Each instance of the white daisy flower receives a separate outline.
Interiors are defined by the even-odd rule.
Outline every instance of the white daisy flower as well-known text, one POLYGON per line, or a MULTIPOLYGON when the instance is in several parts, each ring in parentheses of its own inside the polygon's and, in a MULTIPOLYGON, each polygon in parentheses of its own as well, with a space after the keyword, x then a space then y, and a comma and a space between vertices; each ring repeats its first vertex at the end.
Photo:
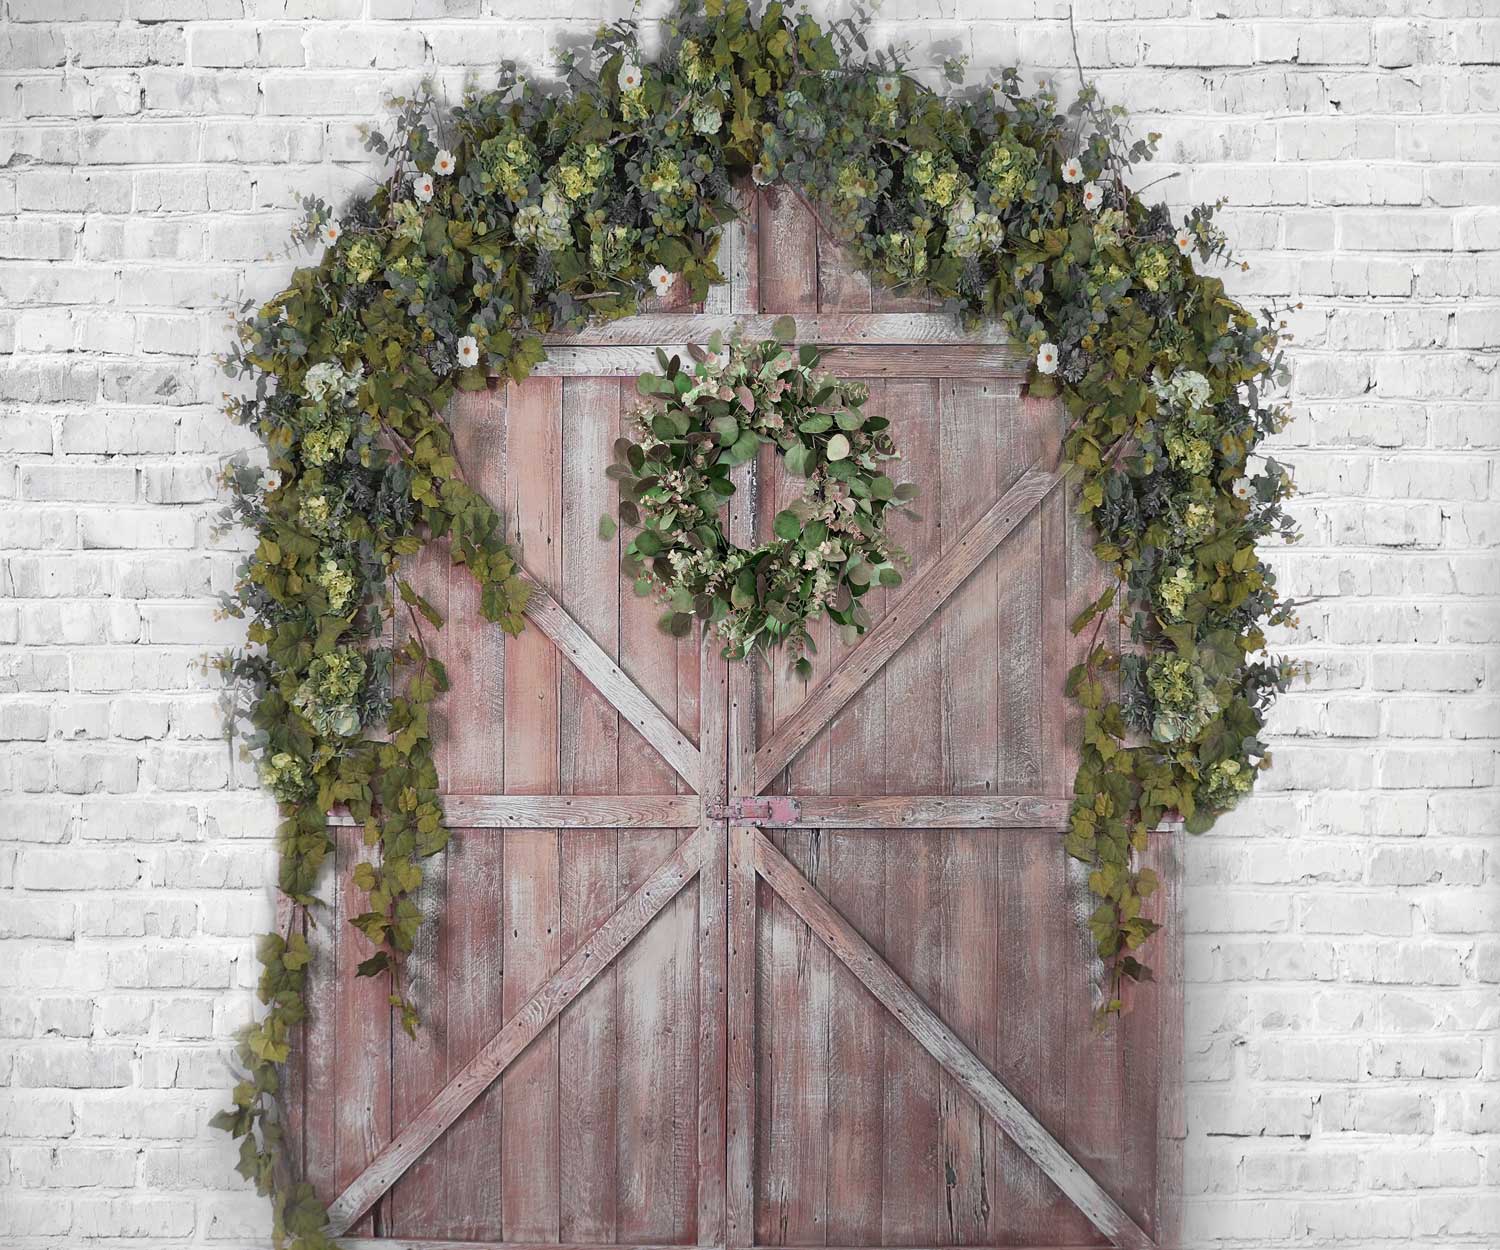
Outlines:
POLYGON ((427 174, 420 174, 412 180, 412 188, 415 198, 422 203, 427 203, 432 200, 434 193, 434 182, 432 176, 427 174))
POLYGON ((1056 372, 1059 362, 1058 346, 1050 342, 1043 342, 1038 351, 1036 361, 1038 372, 1044 375, 1050 375, 1056 372))
POLYGON ((261 474, 260 485, 263 491, 268 494, 280 489, 282 482, 282 477, 279 471, 272 469, 268 469, 261 474))
POLYGON ((458 340, 457 349, 460 365, 464 367, 472 367, 478 364, 479 358, 479 351, 477 340, 472 336, 463 336, 458 340))
POLYGON ((1097 183, 1091 181, 1084 184, 1082 192, 1083 203, 1090 211, 1097 212, 1103 204, 1102 190, 1097 183))
POLYGON ((326 245, 331 246, 336 245, 342 233, 341 227, 337 220, 331 219, 321 226, 319 233, 326 245))
POLYGON ((1064 182, 1070 184, 1081 183, 1084 179, 1084 172, 1080 161, 1075 157, 1065 162, 1062 168, 1062 177, 1064 182))
POLYGON ((1195 237, 1184 228, 1176 234, 1174 241, 1178 250, 1182 255, 1187 256, 1191 254, 1195 246, 1195 237))
POLYGON ((1243 501, 1251 499, 1255 492, 1253 484, 1248 477, 1239 477, 1231 484, 1231 491, 1235 498, 1243 501))
POLYGON ((436 155, 433 166, 433 172, 439 176, 449 176, 455 171, 456 163, 452 153, 445 149, 440 149, 436 155))
POLYGON ((639 89, 643 84, 643 73, 639 64, 625 63, 620 68, 617 79, 619 89, 623 92, 631 92, 639 89))
POLYGON ((648 276, 653 288, 658 296, 665 296, 670 290, 675 281, 675 275, 669 271, 662 265, 658 264, 652 268, 648 276))
POLYGON ((877 90, 882 99, 889 101, 896 100, 900 92, 900 79, 893 75, 886 75, 878 78, 876 84, 877 90))

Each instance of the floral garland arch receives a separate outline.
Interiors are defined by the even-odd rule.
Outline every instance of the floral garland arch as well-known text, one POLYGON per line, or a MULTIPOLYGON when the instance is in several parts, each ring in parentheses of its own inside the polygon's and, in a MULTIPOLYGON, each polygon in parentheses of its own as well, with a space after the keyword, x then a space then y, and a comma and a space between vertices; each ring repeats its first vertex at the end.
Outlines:
POLYGON ((1265 654, 1264 626, 1292 619, 1255 545, 1276 532, 1290 539, 1287 474, 1255 449, 1285 418, 1262 389, 1283 374, 1276 309, 1254 318, 1194 265, 1227 255, 1210 206, 1196 207, 1179 227, 1125 185, 1156 140, 1127 142, 1119 111, 1102 108, 1089 88, 1062 114, 1049 90, 1027 96, 1013 70, 983 88, 937 95, 906 74, 897 52, 869 52, 859 19, 828 25, 774 2, 753 14, 744 0, 683 0, 656 61, 643 64, 630 23, 600 29, 589 65, 568 62, 562 85, 544 88, 503 65, 498 86, 441 116, 428 95, 400 102, 394 138, 367 137, 391 167, 383 186, 335 213, 310 199, 304 239, 324 245, 320 261, 243 322, 226 369, 254 383, 230 407, 265 443, 271 471, 231 464, 232 516, 258 536, 227 609, 249 618, 249 648, 222 661, 265 783, 278 799, 282 928, 260 939, 262 1015, 242 1040, 243 1079, 215 1123, 241 1139, 241 1170, 272 1196, 277 1245, 330 1246, 320 1198, 290 1171, 274 1099, 304 1000, 317 878, 331 851, 328 814, 344 805, 380 854, 354 877, 369 902, 353 920, 377 949, 358 974, 387 977, 405 1028, 418 1025, 402 965, 423 920, 414 900, 426 859, 448 844, 427 717, 447 678, 422 636, 442 619, 397 573, 400 562, 440 535, 481 585, 483 614, 509 633, 520 632, 528 594, 491 505, 468 485, 442 414, 457 389, 483 388, 490 372, 521 380, 544 356, 543 333, 634 312, 642 292, 683 283, 698 300, 716 280, 719 231, 735 214, 732 178, 790 182, 815 199, 825 222, 881 284, 928 292, 963 320, 998 319, 1035 357, 1030 393, 1062 396, 1069 420, 1062 454, 1080 480, 1081 508, 1118 583, 1073 624, 1094 637, 1067 690, 1083 707, 1083 742, 1065 851, 1091 866, 1092 933, 1109 975, 1102 1013, 1118 1010, 1123 984, 1150 975, 1135 953, 1157 927, 1139 912, 1156 881, 1134 859, 1163 815, 1175 810, 1198 832, 1243 795, 1270 760, 1260 739, 1267 708, 1293 670, 1265 654), (1128 655, 1098 643, 1100 624, 1116 611, 1130 630, 1128 655), (409 639, 394 651, 379 644, 393 610, 411 617, 409 639))

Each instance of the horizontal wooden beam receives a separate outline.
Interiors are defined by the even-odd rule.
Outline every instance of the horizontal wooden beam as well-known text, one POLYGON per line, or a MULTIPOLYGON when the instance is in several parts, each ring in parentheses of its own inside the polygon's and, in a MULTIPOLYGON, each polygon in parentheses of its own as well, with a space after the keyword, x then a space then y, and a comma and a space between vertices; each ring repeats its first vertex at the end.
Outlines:
MULTIPOLYGON (((919 832, 924 829, 983 828, 1057 831, 1067 828, 1071 799, 1034 796, 798 796, 793 797, 796 808, 795 819, 786 820, 755 818, 752 822, 759 827, 790 828, 899 828, 919 832)), ((774 804, 782 796, 761 796, 774 804)))
POLYGON ((800 873, 763 834, 754 833, 753 854, 756 871, 894 1017, 1112 1243, 1124 1250, 1157 1250, 1152 1239, 965 1044, 901 978, 842 915, 800 873))
POLYGON ((702 779, 701 753, 679 728, 588 634, 567 611, 532 579, 534 588, 525 609, 525 614, 578 670, 645 739, 695 791, 702 779))
POLYGON ((932 564, 908 583, 904 594, 794 713, 786 719, 755 755, 750 793, 757 796, 831 720, 836 714, 915 633, 1062 479, 1065 473, 1032 467, 968 530, 932 564))
MULTIPOLYGON (((450 827, 472 829, 518 829, 689 828, 700 824, 702 805, 698 795, 505 795, 440 795, 446 822, 450 827)), ((330 817, 330 825, 349 825, 354 823, 346 813, 330 817)))
MULTIPOLYGON (((384 1238, 345 1238, 340 1241, 341 1250, 740 1250, 721 1243, 681 1243, 659 1244, 594 1242, 578 1243, 479 1241, 457 1241, 388 1237, 384 1238)), ((1044 1245, 964 1246, 962 1250, 1099 1250, 1096 1244, 1050 1244, 1044 1245)), ((776 1246, 774 1250, 892 1250, 892 1247, 860 1247, 818 1243, 814 1247, 794 1244, 776 1246)), ((899 1250, 954 1250, 953 1246, 903 1246, 899 1250)))
MULTIPOLYGON (((842 376, 860 378, 1020 378, 1026 370, 1009 346, 972 344, 926 345, 905 343, 876 346, 858 345, 834 345, 823 347, 819 367, 842 376)), ((675 355, 689 362, 688 340, 677 339, 644 345, 570 345, 549 347, 547 359, 532 367, 537 376, 632 377, 659 370, 658 347, 669 357, 675 355)))
POLYGON ((714 850, 716 834, 704 826, 683 842, 517 1011, 479 1051, 367 1165, 329 1207, 329 1234, 339 1237, 358 1220, 569 1004, 589 986, 698 872, 714 850))
MULTIPOLYGON (((998 321, 986 320, 967 330, 957 318, 945 313, 897 313, 795 314, 796 343, 820 345, 988 345, 1005 347, 1013 361, 1025 363, 1025 356, 998 321)), ((777 316, 766 314, 739 315, 649 313, 593 324, 576 332, 549 334, 543 340, 549 355, 554 346, 654 346, 658 344, 692 342, 703 346, 716 331, 727 341, 737 329, 745 340, 772 339, 777 316)))

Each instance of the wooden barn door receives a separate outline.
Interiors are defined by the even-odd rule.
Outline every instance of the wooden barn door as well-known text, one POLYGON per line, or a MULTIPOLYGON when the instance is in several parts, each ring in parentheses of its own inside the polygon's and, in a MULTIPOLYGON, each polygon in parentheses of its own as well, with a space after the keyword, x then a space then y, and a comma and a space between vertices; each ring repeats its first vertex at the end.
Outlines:
MULTIPOLYGON (((455 684, 443 703, 439 765, 456 839, 431 876, 442 923, 415 962, 427 1027, 414 1043, 379 1017, 381 987, 346 975, 367 952, 340 916, 326 929, 304 1067, 289 1103, 308 1175, 331 1197, 335 1230, 371 1246, 1147 1246, 1172 1244, 1180 1141, 1178 949, 1163 942, 1155 961, 1161 978, 1109 1032, 1095 1033, 1086 875, 1061 854, 1079 727, 1061 686, 1079 652, 1066 624, 1101 585, 1057 463, 1061 407, 1021 396, 1024 366, 997 335, 968 335, 918 301, 870 290, 789 192, 763 191, 725 244, 730 283, 701 308, 674 306, 554 341, 536 378, 463 400, 453 416, 465 470, 504 508, 526 572, 540 587, 523 637, 508 641, 482 622, 463 574, 429 552, 413 577, 451 616, 437 642, 455 684), (762 335, 781 313, 797 316, 799 341, 823 344, 827 368, 867 380, 922 497, 894 526, 913 563, 904 585, 866 597, 875 625, 851 647, 822 626, 810 679, 795 679, 784 660, 726 665, 714 645, 668 638, 618 569, 624 534, 601 541, 597 524, 616 504, 604 467, 655 347, 704 341, 716 326, 762 335)), ((738 470, 729 526, 740 543, 760 542, 797 487, 770 452, 738 470)), ((1150 854, 1167 887, 1152 902, 1162 915, 1176 907, 1176 853, 1165 833, 1150 854)), ((351 831, 341 840, 334 905, 341 912, 361 849, 351 831)))

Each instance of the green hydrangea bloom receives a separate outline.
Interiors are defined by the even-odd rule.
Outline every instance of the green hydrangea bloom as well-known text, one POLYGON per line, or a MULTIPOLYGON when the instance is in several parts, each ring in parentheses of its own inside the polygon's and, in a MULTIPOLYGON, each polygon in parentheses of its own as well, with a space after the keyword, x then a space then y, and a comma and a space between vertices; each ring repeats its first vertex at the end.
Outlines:
POLYGON ((315 579, 326 593, 330 610, 336 614, 341 614, 349 604, 357 587, 357 580, 344 564, 334 558, 326 558, 321 564, 315 579))
POLYGON ((363 688, 367 669, 365 658, 358 652, 344 648, 314 658, 308 668, 307 676, 299 686, 292 701, 316 732, 324 736, 350 737, 360 731, 358 700, 363 688))
POLYGON ((1225 759, 1215 763, 1200 775, 1196 797, 1199 806, 1215 810, 1223 810, 1231 807, 1252 788, 1255 769, 1247 764, 1233 759, 1225 759))
POLYGON ((529 140, 515 128, 512 123, 507 122, 500 132, 480 145, 478 151, 478 173, 481 184, 487 190, 499 189, 515 203, 525 198, 531 178, 537 170, 538 160, 536 152, 529 140))
POLYGON ((384 254, 379 242, 368 236, 361 236, 348 245, 343 251, 343 260, 346 271, 359 283, 367 283, 383 270, 384 264, 384 254))
POLYGON ((1036 157, 1033 151, 1008 134, 1003 134, 987 149, 980 163, 981 177, 990 188, 993 203, 1003 209, 1021 197, 1035 169, 1036 157))
POLYGON ((1155 741, 1166 743, 1193 740, 1219 713, 1219 706, 1200 668, 1188 660, 1174 655, 1162 655, 1153 659, 1147 669, 1147 687, 1154 701, 1152 732, 1155 741))
POLYGON ((1211 472, 1213 461, 1213 448, 1206 439, 1174 429, 1167 432, 1163 440, 1168 457, 1172 464, 1195 475, 1204 476, 1211 472))
POLYGON ((1161 244, 1151 244, 1143 248, 1135 258, 1136 274, 1142 285, 1152 292, 1158 291, 1177 275, 1178 269, 1174 253, 1161 244))
POLYGON ((1187 601, 1199 587, 1191 565, 1183 564, 1174 568, 1168 575, 1157 582, 1155 596, 1158 604, 1169 620, 1180 621, 1184 615, 1187 601))
POLYGON ((262 781, 281 803, 295 803, 306 797, 311 788, 303 763, 299 758, 288 752, 278 752, 261 761, 258 770, 262 781))

